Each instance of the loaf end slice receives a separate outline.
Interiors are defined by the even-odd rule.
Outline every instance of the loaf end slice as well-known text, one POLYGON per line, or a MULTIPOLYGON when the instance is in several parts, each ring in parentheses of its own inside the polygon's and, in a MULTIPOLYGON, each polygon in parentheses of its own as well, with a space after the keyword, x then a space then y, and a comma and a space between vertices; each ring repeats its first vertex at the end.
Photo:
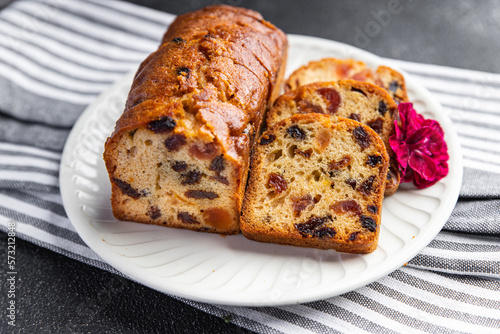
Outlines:
POLYGON ((380 66, 374 71, 363 62, 349 59, 325 58, 320 60, 311 62, 299 68, 290 75, 285 84, 285 89, 288 91, 310 83, 324 81, 337 81, 343 79, 349 79, 372 83, 386 90, 391 96, 396 103, 409 102, 404 78, 402 74, 387 66, 380 66))
POLYGON ((332 118, 321 114, 302 114, 295 115, 280 122, 263 134, 255 145, 252 157, 249 183, 244 200, 240 227, 246 237, 257 241, 313 248, 330 249, 350 253, 370 253, 377 247, 385 182, 389 159, 384 144, 378 135, 366 125, 353 120, 339 117, 336 121, 332 118))

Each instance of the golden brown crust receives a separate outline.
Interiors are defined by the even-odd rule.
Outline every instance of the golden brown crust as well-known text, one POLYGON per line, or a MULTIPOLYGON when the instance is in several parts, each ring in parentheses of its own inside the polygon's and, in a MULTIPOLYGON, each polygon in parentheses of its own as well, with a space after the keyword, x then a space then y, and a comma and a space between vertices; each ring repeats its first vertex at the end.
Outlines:
POLYGON ((264 133, 256 144, 252 156, 249 183, 244 200, 241 219, 241 229, 246 238, 258 241, 297 246, 330 249, 351 253, 369 253, 376 249, 378 238, 385 181, 389 160, 384 144, 378 135, 368 127, 356 121, 339 117, 336 121, 331 117, 320 114, 298 114, 279 122, 275 126, 264 133), (353 131, 360 128, 370 137, 370 144, 361 149, 353 138, 353 131), (339 212, 334 205, 339 202, 347 201, 348 210, 339 212), (356 190, 344 181, 343 177, 351 177, 357 180, 356 190), (377 162, 368 167, 366 157, 374 156, 377 162), (372 225, 359 223, 363 218, 372 225), (345 154, 350 156, 342 161, 345 154), (370 187, 362 186, 369 183, 370 187))
POLYGON ((228 222, 228 215, 220 210, 208 210, 211 205, 228 210, 233 223, 230 227, 212 226, 208 231, 219 233, 238 233, 238 220, 247 176, 250 148, 255 135, 259 131, 266 108, 276 95, 282 79, 287 50, 287 36, 252 10, 222 5, 215 5, 177 17, 164 35, 161 45, 139 67, 128 96, 124 112, 117 122, 114 131, 105 144, 104 158, 112 185, 112 206, 116 218, 206 231, 206 224, 218 215, 228 222), (180 212, 167 217, 169 202, 178 201, 183 205, 182 213, 172 203, 171 208, 180 212), (166 119, 173 125, 166 131, 151 129, 166 119), (174 172, 171 167, 174 160, 187 165, 182 171, 174 172), (212 169, 215 157, 220 157, 224 170, 212 169), (177 190, 167 191, 167 178, 178 180, 179 184, 171 185, 177 190), (141 175, 141 170, 135 166, 140 164, 143 173, 157 179, 156 183, 141 175), (150 156, 142 151, 152 149, 150 156))

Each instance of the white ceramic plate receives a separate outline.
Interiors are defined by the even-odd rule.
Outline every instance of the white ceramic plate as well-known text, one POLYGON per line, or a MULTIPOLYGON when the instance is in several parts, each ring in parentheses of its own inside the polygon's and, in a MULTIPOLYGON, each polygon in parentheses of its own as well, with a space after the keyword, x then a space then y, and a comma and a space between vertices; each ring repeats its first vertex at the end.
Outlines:
MULTIPOLYGON (((423 86, 406 74, 408 93, 417 110, 429 118, 437 119, 445 131, 450 157, 450 174, 431 188, 419 191, 405 185, 394 195, 385 199, 382 212, 382 224, 378 249, 369 255, 351 255, 322 250, 308 249, 254 242, 246 239, 241 235, 225 236, 118 221, 112 215, 110 203, 110 184, 102 158, 103 146, 123 108, 134 74, 130 74, 117 82, 99 97, 83 114, 75 126, 64 149, 60 174, 61 191, 66 212, 83 240, 107 263, 136 281, 162 292, 198 301, 219 304, 249 306, 266 306, 299 303, 323 299, 347 292, 372 282, 405 264, 432 240, 447 220, 458 198, 462 177, 462 165, 457 136, 439 104, 423 86)), ((291 35, 287 75, 302 64, 325 57, 350 58, 361 60, 373 67, 382 64, 382 60, 369 53, 341 43, 315 38, 291 35)))

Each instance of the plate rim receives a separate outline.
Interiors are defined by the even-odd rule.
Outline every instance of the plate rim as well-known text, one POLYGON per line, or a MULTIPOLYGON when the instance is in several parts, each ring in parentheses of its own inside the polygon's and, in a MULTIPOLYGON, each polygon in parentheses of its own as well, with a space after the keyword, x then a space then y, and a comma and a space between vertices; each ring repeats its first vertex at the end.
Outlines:
POLYGON ((390 66, 403 74, 408 85, 417 91, 418 97, 423 97, 426 103, 430 105, 433 110, 433 118, 437 119, 446 129, 447 142, 454 145, 448 144, 448 151, 453 160, 454 168, 449 170, 456 182, 450 183, 449 194, 454 195, 438 213, 441 224, 426 229, 412 245, 406 247, 404 252, 388 259, 387 264, 374 271, 368 278, 355 279, 353 283, 343 288, 332 291, 323 291, 319 289, 314 293, 294 299, 290 298, 276 302, 268 299, 245 301, 230 293, 198 295, 194 292, 173 290, 148 279, 147 269, 143 268, 144 272, 138 271, 136 265, 129 267, 130 263, 126 258, 106 248, 112 247, 96 240, 89 233, 96 230, 91 226, 90 220, 83 224, 81 217, 77 214, 82 206, 69 199, 75 194, 72 185, 73 167, 66 163, 72 155, 73 143, 78 143, 78 136, 85 127, 92 110, 101 104, 108 96, 119 89, 125 80, 132 80, 134 72, 127 73, 99 95, 84 111, 75 124, 69 135, 64 147, 61 159, 59 181, 63 205, 70 221, 79 235, 89 248, 93 250, 102 260, 132 280, 166 294, 195 301, 220 305, 243 306, 273 306, 294 304, 315 301, 332 297, 354 290, 371 283, 396 270, 414 257, 434 239, 446 222, 456 204, 462 182, 463 170, 462 157, 457 133, 452 126, 452 121, 445 115, 441 106, 428 90, 410 75, 392 64, 390 59, 381 58, 369 52, 344 43, 316 37, 288 34, 289 45, 301 43, 317 45, 323 48, 333 49, 344 48, 355 55, 359 54, 370 59, 376 63, 390 66))

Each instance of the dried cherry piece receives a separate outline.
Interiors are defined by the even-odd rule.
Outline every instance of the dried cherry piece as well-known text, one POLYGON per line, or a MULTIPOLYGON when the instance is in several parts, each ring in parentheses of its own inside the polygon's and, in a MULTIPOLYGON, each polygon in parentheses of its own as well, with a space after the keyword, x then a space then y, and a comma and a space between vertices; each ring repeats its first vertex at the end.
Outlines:
POLYGON ((316 105, 308 101, 302 100, 301 100, 297 102, 297 111, 304 114, 307 113, 315 113, 324 114, 324 111, 322 107, 318 105, 316 105))
POLYGON ((212 142, 208 143, 202 144, 196 144, 192 145, 189 149, 189 153, 196 158, 206 160, 211 159, 217 154, 218 150, 217 146, 212 142))
POLYGON ((170 116, 166 116, 159 119, 160 120, 155 120, 148 123, 147 128, 152 131, 156 133, 166 133, 170 132, 174 129, 176 125, 176 121, 171 117, 170 116))
POLYGON ((331 170, 335 169, 339 169, 346 166, 350 164, 351 160, 351 157, 347 155, 345 155, 338 161, 334 161, 330 162, 329 167, 331 170))
POLYGON ((291 136, 293 138, 303 140, 307 138, 307 136, 304 130, 303 130, 296 125, 293 125, 286 129, 287 134, 291 136))
POLYGON ((345 201, 340 201, 333 204, 329 206, 330 210, 331 210, 338 214, 350 213, 354 213, 356 215, 361 215, 361 206, 354 200, 343 200, 345 201))
POLYGON ((361 117, 360 115, 355 113, 351 113, 348 118, 356 121, 361 122, 361 117))
POLYGON ((367 208, 368 211, 374 214, 376 214, 378 211, 378 207, 375 205, 368 205, 367 208))
POLYGON ((174 161, 171 165, 171 167, 174 171, 179 172, 185 171, 186 170, 188 166, 186 162, 182 161, 174 161))
POLYGON ((372 232, 374 232, 376 231, 377 225, 376 221, 372 218, 368 216, 362 215, 360 218, 361 223, 362 227, 366 228, 367 229, 372 232))
POLYGON ((311 195, 308 194, 300 197, 294 197, 296 196, 291 197, 293 210, 296 217, 299 217, 302 211, 307 208, 307 206, 314 204, 314 201, 311 195))
POLYGON ((363 126, 357 126, 353 131, 353 135, 356 141, 360 146, 363 150, 370 146, 371 140, 370 136, 369 135, 366 131, 363 126))
POLYGON ((382 156, 378 155, 369 155, 367 160, 366 163, 367 164, 372 167, 374 167, 381 163, 382 161, 382 156))
POLYGON ((349 178, 345 180, 345 183, 351 186, 353 190, 354 188, 355 190, 357 183, 357 181, 351 178, 349 178))
POLYGON ((384 114, 386 113, 388 109, 387 110, 387 105, 384 101, 380 101, 379 104, 378 108, 378 112, 382 115, 386 115, 384 114))
POLYGON ((366 180, 361 183, 357 189, 360 192, 364 195, 367 196, 371 195, 370 194, 373 190, 373 183, 375 179, 375 176, 373 175, 369 177, 366 180))
POLYGON ((384 119, 379 117, 380 118, 378 118, 367 123, 368 126, 373 129, 376 133, 380 134, 384 131, 383 130, 384 119))
POLYGON ((299 154, 304 157, 309 159, 312 154, 312 149, 310 148, 308 149, 304 151, 303 151, 299 149, 295 149, 295 153, 299 154))
POLYGON ((160 218, 162 214, 161 215, 161 210, 155 205, 153 205, 149 207, 147 211, 147 215, 152 219, 154 220, 160 218))
POLYGON ((114 183, 117 185, 123 194, 133 198, 133 199, 137 199, 148 195, 148 193, 145 189, 140 191, 132 187, 128 182, 121 180, 117 178, 113 178, 114 183))
POLYGON ((187 212, 178 212, 177 217, 180 220, 184 223, 187 224, 200 224, 194 217, 194 216, 187 212))
POLYGON ((209 199, 211 200, 219 197, 219 195, 213 192, 201 190, 189 190, 185 192, 184 195, 189 198, 200 199, 209 199))
POLYGON ((197 170, 191 170, 187 172, 180 175, 184 178, 181 183, 183 185, 190 185, 199 183, 203 175, 204 174, 197 170))
POLYGON ((285 180, 283 176, 276 173, 270 173, 268 177, 268 185, 273 187, 275 192, 278 194, 286 190, 288 186, 288 184, 286 180, 285 180))
POLYGON ((331 115, 336 113, 341 103, 341 97, 337 90, 336 90, 332 88, 321 88, 316 91, 328 102, 327 110, 331 115))
POLYGON ((186 144, 186 138, 184 134, 175 134, 170 137, 166 139, 164 143, 166 147, 169 151, 178 151, 182 146, 186 144))
POLYGON ((209 169, 211 171, 213 171, 219 173, 223 171, 224 171, 225 167, 224 161, 225 162, 223 155, 221 154, 213 159, 210 164, 209 169))
POLYGON ((275 140, 276 138, 276 136, 272 134, 263 134, 260 140, 259 144, 261 145, 265 145, 269 144, 275 140))

